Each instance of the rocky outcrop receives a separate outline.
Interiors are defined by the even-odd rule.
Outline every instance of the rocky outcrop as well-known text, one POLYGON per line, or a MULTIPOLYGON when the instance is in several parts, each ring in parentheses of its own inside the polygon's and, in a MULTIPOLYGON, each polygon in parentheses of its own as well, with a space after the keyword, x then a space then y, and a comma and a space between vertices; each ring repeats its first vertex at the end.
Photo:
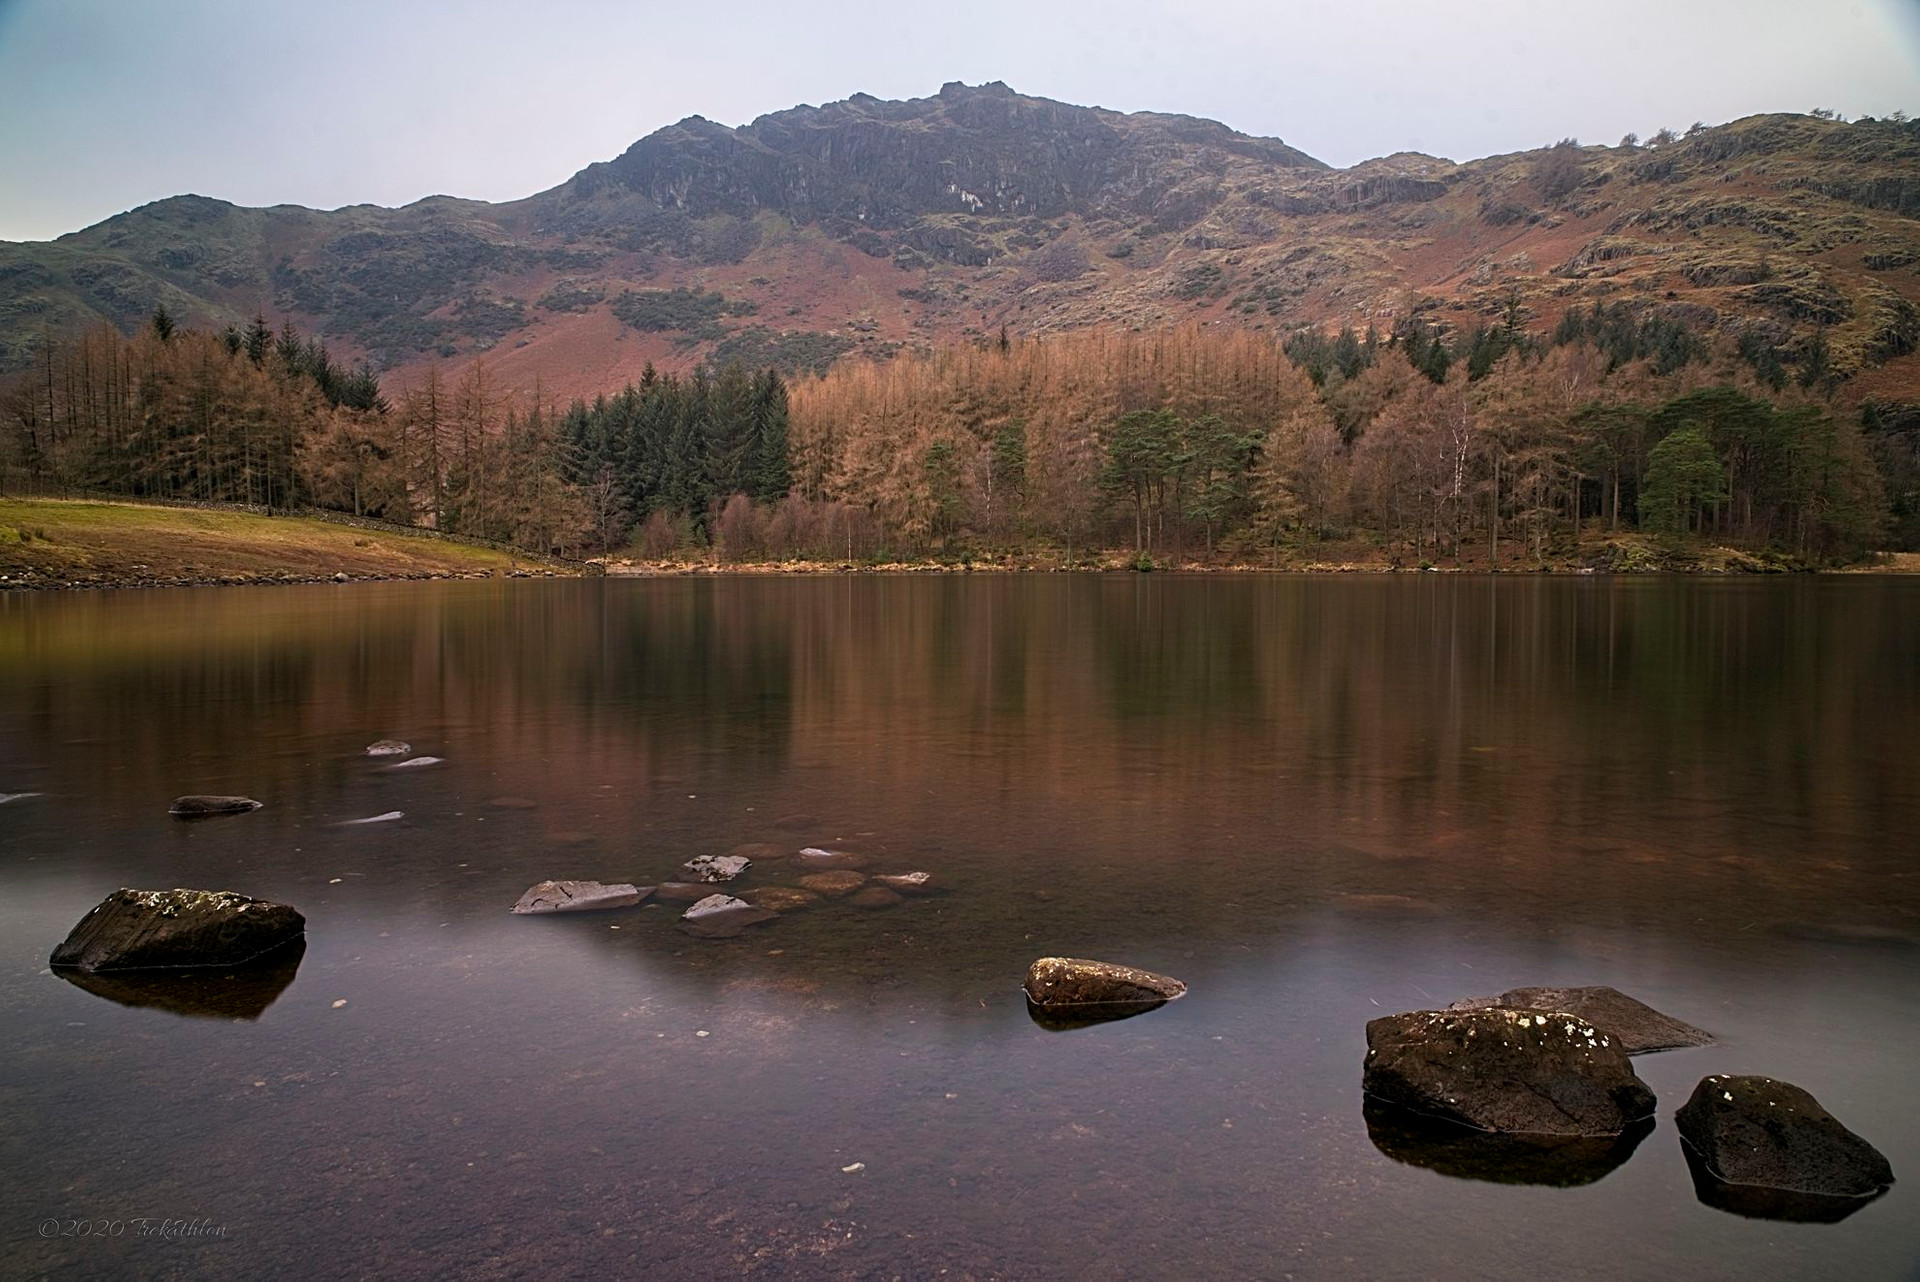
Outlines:
POLYGON ((175 798, 168 813, 175 818, 194 819, 245 813, 262 808, 263 803, 250 798, 238 796, 204 795, 187 795, 175 798))
POLYGON ((1031 964, 1023 986, 1030 1008, 1053 1019, 1094 1020, 1121 1018, 1149 1011, 1185 995, 1187 988, 1182 981, 1142 969, 1094 960, 1060 957, 1043 957, 1031 964))
POLYGON ((1658 1100, 1635 1074, 1623 1049, 1602 1030, 1570 1013, 1492 1008, 1466 1011, 1417 1011, 1370 1020, 1362 1088, 1374 1098, 1430 1116, 1490 1131, 1566 1136, 1613 1136, 1652 1115, 1658 1100))
MULTIPOLYGON (((1871 1198, 1893 1182, 1892 1166, 1880 1152, 1829 1114, 1810 1093, 1792 1084, 1761 1076, 1716 1075, 1702 1079, 1675 1119, 1682 1140, 1713 1180, 1728 1186, 1795 1194, 1802 1198, 1849 1200, 1871 1198)), ((1821 1218, 1825 1216, 1787 1213, 1780 1218, 1821 1218)), ((1748 1202, 1749 1208, 1766 1206, 1765 1198, 1748 1202)), ((1780 1199, 1777 1208, 1790 1209, 1794 1203, 1780 1199)), ((1748 1209, 1743 1214, 1766 1214, 1766 1210, 1748 1209)))
POLYGON ((1453 1003, 1448 1010, 1504 1008, 1567 1012, 1604 1030, 1629 1055, 1714 1044, 1713 1035, 1665 1014, 1609 986, 1569 988, 1530 987, 1513 989, 1493 998, 1473 998, 1453 1003))
POLYGON ((753 905, 732 896, 712 894, 691 905, 682 915, 681 926, 687 933, 706 938, 729 938, 737 935, 747 928, 776 920, 780 914, 770 909, 753 905))
POLYGON ((528 889, 509 911, 524 915, 593 911, 628 907, 639 904, 652 893, 654 888, 622 883, 610 884, 584 880, 546 880, 528 889))
POLYGON ((751 863, 750 859, 736 855, 700 855, 682 865, 698 882, 715 883, 731 881, 746 871, 751 863))
POLYGON ((186 889, 142 890, 123 888, 111 894, 84 917, 50 956, 50 966, 96 972, 157 968, 230 966, 248 963, 304 935, 305 917, 292 907, 228 892, 186 889))

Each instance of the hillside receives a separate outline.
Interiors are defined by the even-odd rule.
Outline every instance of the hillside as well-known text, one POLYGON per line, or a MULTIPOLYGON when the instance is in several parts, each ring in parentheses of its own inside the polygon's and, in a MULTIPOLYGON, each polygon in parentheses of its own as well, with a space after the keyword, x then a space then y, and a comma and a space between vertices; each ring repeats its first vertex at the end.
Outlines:
POLYGON ((366 356, 401 388, 433 361, 488 353, 501 386, 593 394, 635 375, 648 360, 672 368, 731 355, 796 372, 840 357, 980 334, 1198 322, 1286 332, 1305 325, 1390 326, 1411 315, 1456 331, 1505 319, 1544 329, 1572 306, 1621 301, 1794 355, 1817 329, 1859 394, 1914 398, 1920 367, 1920 123, 1773 115, 1748 118, 1655 146, 1562 146, 1462 163, 1406 153, 1336 170, 1284 144, 1190 117, 1075 107, 991 86, 948 85, 935 97, 890 103, 865 96, 772 114, 735 130, 693 116, 529 199, 500 205, 436 196, 403 208, 243 208, 195 195, 162 200, 49 243, 0 244, 0 369, 24 367, 40 334, 103 318, 131 328, 162 302, 185 322, 220 327, 262 312, 321 334, 339 356, 366 356))

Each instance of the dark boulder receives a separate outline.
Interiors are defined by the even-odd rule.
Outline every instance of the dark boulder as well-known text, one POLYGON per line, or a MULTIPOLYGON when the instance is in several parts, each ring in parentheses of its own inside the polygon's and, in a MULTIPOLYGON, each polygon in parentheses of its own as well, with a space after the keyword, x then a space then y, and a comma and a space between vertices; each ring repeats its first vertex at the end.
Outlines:
POLYGON ((1794 1085, 1761 1076, 1718 1075, 1704 1078, 1676 1114, 1677 1128, 1695 1166, 1696 1187, 1704 1184, 1713 1195, 1702 1199, 1740 1214, 1768 1218, 1832 1220, 1851 1212, 1851 1206, 1881 1194, 1894 1178, 1889 1162, 1879 1151, 1828 1113, 1811 1094, 1794 1085))
POLYGON ((1709 1033, 1671 1017, 1609 986, 1568 988, 1531 987, 1513 989, 1495 998, 1473 998, 1451 1004, 1450 1011, 1501 1008, 1565 1012, 1595 1025, 1607 1034, 1602 1042, 1619 1044, 1629 1055, 1665 1050, 1711 1045, 1715 1040, 1709 1033))
POLYGON ((262 808, 263 803, 247 797, 210 795, 188 795, 175 798, 168 813, 176 818, 191 819, 246 813, 262 808))
POLYGON ((1435 1117, 1490 1131, 1566 1136, 1613 1136, 1653 1114, 1657 1102, 1654 1093, 1636 1076, 1623 1050, 1592 1025, 1568 1013, 1493 1008, 1461 1011, 1417 1011, 1370 1020, 1362 1089, 1377 1099, 1435 1117))
POLYGON ((1149 1011, 1185 995, 1187 989, 1183 981, 1137 968, 1085 959, 1044 956, 1031 964, 1023 986, 1031 1012, 1050 1021, 1074 1024, 1124 1018, 1149 1011))
POLYGON ((50 966, 92 972, 136 969, 240 965, 261 957, 304 935, 304 916, 291 907, 227 892, 182 889, 147 891, 124 888, 112 893, 84 917, 50 956, 50 966))
POLYGON ((631 884, 605 884, 594 881, 572 880, 547 880, 530 887, 509 911, 523 915, 592 911, 629 907, 640 903, 652 893, 653 887, 637 887, 631 884))

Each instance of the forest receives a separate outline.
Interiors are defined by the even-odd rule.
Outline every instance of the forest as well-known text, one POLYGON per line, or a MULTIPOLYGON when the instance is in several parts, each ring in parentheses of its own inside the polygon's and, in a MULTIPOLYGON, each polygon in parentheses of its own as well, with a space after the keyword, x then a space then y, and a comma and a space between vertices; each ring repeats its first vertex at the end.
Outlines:
POLYGON ((1309 561, 1330 547, 1395 563, 1526 568, 1566 556, 1584 536, 1632 531, 1780 553, 1811 565, 1846 561, 1920 536, 1920 412, 1903 404, 1843 408, 1816 340, 1790 352, 1712 340, 1670 320, 1598 307, 1570 312, 1550 333, 1531 333, 1515 319, 1457 336, 1403 322, 1384 334, 1303 330, 1287 338, 1208 327, 997 338, 833 367, 794 382, 737 364, 664 373, 571 405, 498 388, 484 360, 425 378, 391 399, 365 366, 344 367, 290 324, 200 332, 161 314, 131 338, 106 327, 43 345, 33 368, 0 391, 0 483, 283 508, 316 506, 550 551, 662 558, 873 560, 1124 549, 1144 566, 1202 560, 1278 565, 1309 561))

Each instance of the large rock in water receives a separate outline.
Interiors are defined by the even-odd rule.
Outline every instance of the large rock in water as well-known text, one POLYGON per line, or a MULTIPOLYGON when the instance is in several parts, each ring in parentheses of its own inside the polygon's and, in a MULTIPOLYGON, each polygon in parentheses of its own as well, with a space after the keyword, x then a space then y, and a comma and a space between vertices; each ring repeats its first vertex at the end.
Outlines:
MULTIPOLYGON (((1810 1093, 1794 1085, 1763 1076, 1722 1076, 1705 1077, 1675 1116, 1680 1136, 1713 1178, 1724 1184, 1829 1199, 1868 1199, 1885 1189, 1894 1179, 1889 1161, 1876 1149, 1829 1114, 1810 1093)), ((1816 1213, 1800 1214, 1783 1204, 1778 1218, 1840 1218, 1816 1213)), ((1744 1214, 1771 1215, 1766 1208, 1729 1205, 1744 1214)))
POLYGON ((1654 1093, 1635 1075, 1624 1050, 1601 1030, 1569 1013, 1494 1008, 1462 1011, 1417 1011, 1370 1020, 1362 1088, 1375 1098, 1425 1114, 1489 1131, 1571 1136, 1611 1136, 1652 1115, 1657 1103, 1654 1093))
POLYGON ((1187 989, 1183 981, 1141 969, 1093 960, 1061 957, 1043 957, 1031 964, 1023 986, 1030 1008, 1053 1020, 1074 1022, 1121 1018, 1149 1011, 1185 995, 1187 989))
POLYGON ((537 884, 527 890, 510 911, 516 914, 543 914, 602 910, 633 906, 643 901, 653 891, 652 887, 643 888, 630 884, 605 884, 594 881, 570 880, 548 880, 537 884))
POLYGON ((252 961, 304 935, 304 917, 293 907, 232 893, 185 889, 147 891, 124 888, 112 893, 84 917, 50 956, 50 966, 92 972, 155 968, 229 966, 252 961))
POLYGON ((682 865, 698 882, 711 883, 731 881, 750 868, 751 860, 746 857, 737 855, 700 855, 682 865))
POLYGON ((1630 1055, 1657 1051, 1711 1045, 1715 1040, 1709 1033, 1671 1017, 1609 986, 1568 988, 1533 987, 1513 989, 1494 998, 1475 998, 1453 1003, 1449 1010, 1504 1008, 1567 1012, 1606 1031, 1609 1037, 1630 1055))
POLYGON ((723 894, 712 894, 691 905, 682 915, 682 929, 691 934, 705 938, 730 938, 739 934, 746 928, 775 920, 780 915, 771 909, 750 904, 743 900, 723 894))
POLYGON ((247 797, 210 795, 189 795, 175 798, 168 813, 176 818, 191 819, 245 813, 262 808, 263 803, 247 797))

